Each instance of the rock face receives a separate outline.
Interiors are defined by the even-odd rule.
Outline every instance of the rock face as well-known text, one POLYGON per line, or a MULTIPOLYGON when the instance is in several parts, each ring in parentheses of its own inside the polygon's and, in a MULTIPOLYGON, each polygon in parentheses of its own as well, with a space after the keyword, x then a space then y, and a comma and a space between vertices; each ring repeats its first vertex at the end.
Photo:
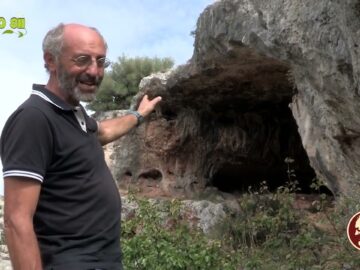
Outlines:
POLYGON ((360 2, 356 0, 320 1, 300 0, 221 0, 206 8, 199 18, 196 29, 194 54, 188 63, 166 74, 158 74, 142 80, 139 96, 147 92, 150 96, 163 95, 163 100, 157 111, 143 125, 127 136, 114 143, 111 169, 121 186, 131 183, 170 194, 192 194, 213 186, 227 192, 240 191, 257 185, 264 180, 273 188, 294 177, 288 174, 289 168, 293 171, 304 190, 315 175, 323 180, 334 194, 350 194, 354 191, 359 193, 360 163, 360 76, 360 31, 360 2), (288 157, 295 161, 290 164, 283 161, 288 157))

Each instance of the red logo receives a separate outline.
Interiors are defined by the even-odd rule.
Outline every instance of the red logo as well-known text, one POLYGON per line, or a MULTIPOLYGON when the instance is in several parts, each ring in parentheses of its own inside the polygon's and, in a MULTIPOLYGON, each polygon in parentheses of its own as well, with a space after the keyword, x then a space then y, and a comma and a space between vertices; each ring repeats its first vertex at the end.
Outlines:
POLYGON ((348 238, 351 243, 356 249, 360 250, 360 212, 359 212, 355 214, 350 220, 347 227, 347 234, 348 238))

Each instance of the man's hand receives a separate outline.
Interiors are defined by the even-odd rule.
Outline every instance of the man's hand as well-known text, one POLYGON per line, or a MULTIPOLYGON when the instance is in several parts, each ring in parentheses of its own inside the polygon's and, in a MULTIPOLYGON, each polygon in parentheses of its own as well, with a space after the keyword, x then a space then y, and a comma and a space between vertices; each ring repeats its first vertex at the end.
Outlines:
POLYGON ((137 110, 140 114, 144 117, 148 116, 155 108, 158 103, 162 100, 162 97, 159 96, 154 98, 155 99, 149 100, 149 99, 148 95, 144 95, 141 101, 137 110))
MULTIPOLYGON (((127 115, 110 119, 99 122, 98 133, 98 138, 101 144, 104 145, 113 141, 119 138, 130 131, 130 130, 136 126, 138 120, 134 115, 130 114, 127 115)), ((144 117, 148 116, 155 108, 157 104, 163 99, 159 96, 149 101, 148 95, 145 95, 142 99, 138 107, 137 111, 144 117)))

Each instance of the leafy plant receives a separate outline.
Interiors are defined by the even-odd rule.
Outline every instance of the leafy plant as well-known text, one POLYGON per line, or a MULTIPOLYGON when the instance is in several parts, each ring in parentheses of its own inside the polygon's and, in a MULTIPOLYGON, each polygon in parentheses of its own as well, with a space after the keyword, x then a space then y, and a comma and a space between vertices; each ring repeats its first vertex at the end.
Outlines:
MULTIPOLYGON (((258 269, 262 270, 337 269, 356 270, 360 264, 360 258, 357 250, 353 248, 347 239, 346 232, 346 225, 351 216, 358 211, 360 198, 340 198, 335 204, 333 198, 321 193, 323 183, 315 178, 311 187, 315 191, 309 198, 313 198, 306 209, 295 207, 299 190, 294 173, 285 185, 280 187, 274 192, 270 192, 266 182, 262 182, 258 189, 249 188, 248 192, 238 197, 239 211, 228 210, 228 216, 216 227, 211 236, 205 235, 199 230, 190 227, 185 217, 179 200, 173 200, 166 203, 158 203, 137 198, 133 194, 130 198, 138 204, 138 210, 132 219, 126 220, 123 224, 122 242, 123 246, 125 267, 130 270, 135 269, 163 270, 174 269, 238 270, 242 269, 247 270, 258 269)), ((289 173, 293 173, 289 167, 289 173)))
MULTIPOLYGON (((223 246, 228 246, 240 257, 241 266, 245 269, 355 269, 360 265, 360 259, 355 249, 351 248, 346 236, 346 223, 349 219, 344 213, 344 205, 333 205, 327 195, 319 194, 312 204, 318 205, 316 212, 294 208, 298 189, 296 182, 290 182, 278 188, 276 192, 269 192, 267 185, 264 181, 258 190, 254 191, 250 188, 248 193, 241 196, 238 200, 241 210, 228 217, 218 228, 218 235, 222 237, 223 246)), ((315 179, 314 187, 318 190, 322 184, 319 180, 315 179)), ((347 205, 352 202, 342 203, 347 205)))
POLYGON ((139 207, 134 217, 124 222, 122 228, 122 247, 124 255, 124 267, 129 270, 135 269, 158 270, 178 270, 214 269, 235 270, 236 259, 224 251, 221 241, 208 239, 199 229, 190 228, 181 215, 180 201, 175 200, 160 204, 156 204, 149 201, 131 196, 130 200, 135 201, 139 207))

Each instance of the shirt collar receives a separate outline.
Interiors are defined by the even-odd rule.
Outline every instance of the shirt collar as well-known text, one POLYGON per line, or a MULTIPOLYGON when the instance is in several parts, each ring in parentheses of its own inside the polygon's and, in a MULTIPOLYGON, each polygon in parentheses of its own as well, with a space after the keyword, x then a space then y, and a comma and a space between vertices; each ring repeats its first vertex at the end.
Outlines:
POLYGON ((54 94, 45 87, 45 85, 37 84, 33 84, 32 91, 32 95, 36 95, 48 102, 61 109, 65 111, 71 111, 78 110, 80 106, 80 105, 75 107, 67 103, 54 94))

